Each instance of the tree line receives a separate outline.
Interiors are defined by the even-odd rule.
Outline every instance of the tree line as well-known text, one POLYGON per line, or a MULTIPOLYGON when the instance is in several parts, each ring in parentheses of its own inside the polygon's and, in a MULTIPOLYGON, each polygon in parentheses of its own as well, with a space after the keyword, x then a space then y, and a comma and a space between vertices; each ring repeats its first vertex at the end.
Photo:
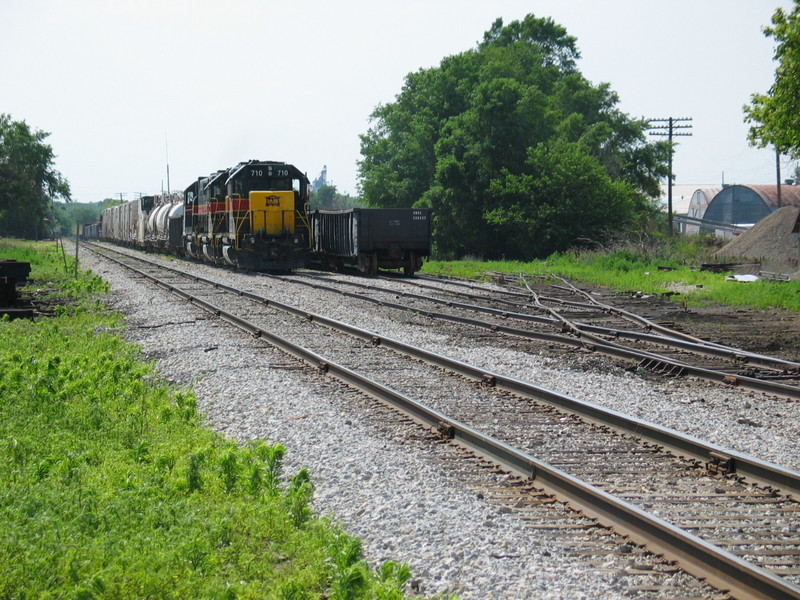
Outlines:
POLYGON ((53 200, 60 199, 69 202, 71 198, 69 184, 55 168, 53 163, 55 156, 51 146, 44 142, 50 133, 33 129, 24 121, 14 121, 8 114, 0 114, 0 234, 37 239, 48 236, 53 214, 53 200))

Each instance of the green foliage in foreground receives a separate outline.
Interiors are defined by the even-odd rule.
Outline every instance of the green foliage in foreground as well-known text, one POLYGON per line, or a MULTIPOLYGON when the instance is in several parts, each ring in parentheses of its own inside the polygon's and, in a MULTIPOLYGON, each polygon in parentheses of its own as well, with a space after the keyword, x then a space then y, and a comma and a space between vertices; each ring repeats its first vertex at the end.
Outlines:
POLYGON ((430 261, 423 266, 422 273, 468 279, 485 279, 487 272, 499 272, 509 274, 509 281, 520 274, 535 276, 559 275, 575 282, 583 282, 608 287, 621 292, 628 291, 656 294, 671 293, 671 299, 688 305, 719 304, 765 309, 778 308, 800 312, 800 281, 780 282, 765 280, 749 283, 725 281, 726 273, 721 274, 698 270, 698 265, 706 261, 711 262, 711 253, 715 249, 713 239, 698 237, 696 239, 680 238, 645 244, 630 244, 606 250, 554 254, 545 260, 528 262, 510 261, 430 261))
POLYGON ((192 392, 173 390, 154 377, 151 366, 140 363, 137 349, 111 333, 122 324, 119 315, 95 311, 84 301, 52 319, 0 321, 0 553, 0 598, 216 598, 342 599, 373 598, 400 600, 410 575, 408 567, 389 561, 373 572, 364 561, 360 543, 327 520, 316 517, 309 508, 314 488, 306 469, 285 477, 282 467, 285 450, 280 444, 253 443, 242 447, 203 426, 192 392))
MULTIPOLYGON (((107 292, 110 287, 104 280, 89 270, 85 271, 79 270, 75 278, 75 258, 66 251, 64 245, 72 242, 34 242, 19 240, 0 240, 0 258, 12 259, 31 263, 31 272, 26 290, 35 293, 38 300, 66 300, 72 305, 84 305, 88 308, 100 308, 98 293, 107 292)), ((68 310, 63 306, 57 310, 57 315, 68 310)), ((70 311, 82 310, 74 306, 70 311)))

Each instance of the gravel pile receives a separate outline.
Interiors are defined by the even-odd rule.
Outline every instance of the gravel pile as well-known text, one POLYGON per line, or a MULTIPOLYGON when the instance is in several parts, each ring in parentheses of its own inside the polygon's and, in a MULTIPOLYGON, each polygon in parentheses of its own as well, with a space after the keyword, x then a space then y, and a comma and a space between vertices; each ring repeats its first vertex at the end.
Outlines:
MULTIPOLYGON (((364 540, 368 561, 376 565, 388 559, 409 562, 423 593, 456 592, 464 599, 565 598, 629 598, 623 573, 580 569, 551 533, 519 527, 519 522, 481 499, 477 494, 432 476, 424 445, 419 444, 414 453, 405 451, 414 443, 381 427, 380 411, 359 395, 298 365, 294 360, 154 288, 132 281, 122 270, 87 253, 82 255, 83 266, 94 270, 112 284, 112 307, 128 315, 128 336, 156 361, 160 373, 168 380, 193 387, 212 427, 241 441, 259 438, 287 445, 287 473, 308 466, 316 486, 315 509, 342 522, 349 531, 364 540)), ((726 391, 684 379, 654 382, 618 369, 610 369, 602 359, 583 355, 567 365, 548 358, 503 348, 499 344, 478 349, 466 347, 457 327, 441 327, 422 317, 404 314, 381 315, 343 298, 333 307, 330 295, 270 279, 201 265, 187 265, 186 270, 238 286, 402 340, 664 425, 793 469, 800 468, 800 405, 726 391)))
POLYGON ((762 262, 762 270, 771 270, 797 274, 800 279, 800 236, 797 229, 800 224, 800 208, 795 206, 785 206, 775 211, 757 223, 750 229, 735 238, 715 254, 716 258, 725 259, 756 260, 762 262))

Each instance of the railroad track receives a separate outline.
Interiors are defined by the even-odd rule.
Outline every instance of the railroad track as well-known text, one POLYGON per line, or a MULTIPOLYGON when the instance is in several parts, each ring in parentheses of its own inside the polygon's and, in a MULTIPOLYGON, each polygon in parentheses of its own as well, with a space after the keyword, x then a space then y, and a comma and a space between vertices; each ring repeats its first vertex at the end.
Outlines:
POLYGON ((750 352, 701 340, 638 316, 602 304, 542 297, 534 293, 504 292, 499 299, 486 293, 462 292, 441 282, 429 283, 390 278, 392 287, 388 288, 369 283, 338 280, 332 283, 330 277, 303 274, 285 280, 342 294, 346 296, 383 306, 422 314, 431 318, 460 323, 506 335, 535 340, 551 345, 603 354, 621 360, 629 367, 669 375, 691 375, 704 380, 793 400, 800 400, 800 363, 750 352), (614 327, 595 324, 609 315, 616 322, 614 327), (411 287, 425 288, 426 293, 416 293, 407 289, 411 287), (622 324, 636 324, 639 329, 621 328, 622 324), (559 311, 555 306, 570 306, 570 311, 559 311), (506 296, 519 297, 511 301, 506 296))
MULTIPOLYGON (((546 504, 543 492, 565 500, 580 513, 553 522, 568 526, 575 519, 577 530, 595 527, 582 519, 586 515, 680 564, 683 568, 740 598, 800 598, 800 535, 796 528, 800 507, 800 474, 767 463, 510 378, 453 360, 227 286, 158 267, 159 276, 146 272, 157 267, 149 266, 135 272, 257 337, 262 337, 300 359, 395 407, 399 411, 487 464, 496 465, 515 476, 496 495, 522 520, 547 522, 547 516, 534 516, 533 508, 546 504)), ((651 578, 670 577, 669 562, 657 561, 642 566, 651 578)))

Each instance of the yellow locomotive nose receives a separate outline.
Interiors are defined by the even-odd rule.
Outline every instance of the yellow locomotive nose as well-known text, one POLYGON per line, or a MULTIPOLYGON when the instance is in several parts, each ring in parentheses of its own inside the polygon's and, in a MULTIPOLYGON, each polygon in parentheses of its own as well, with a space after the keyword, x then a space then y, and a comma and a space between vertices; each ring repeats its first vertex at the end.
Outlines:
POLYGON ((250 191, 251 232, 265 231, 267 235, 293 235, 295 231, 295 191, 250 191))

